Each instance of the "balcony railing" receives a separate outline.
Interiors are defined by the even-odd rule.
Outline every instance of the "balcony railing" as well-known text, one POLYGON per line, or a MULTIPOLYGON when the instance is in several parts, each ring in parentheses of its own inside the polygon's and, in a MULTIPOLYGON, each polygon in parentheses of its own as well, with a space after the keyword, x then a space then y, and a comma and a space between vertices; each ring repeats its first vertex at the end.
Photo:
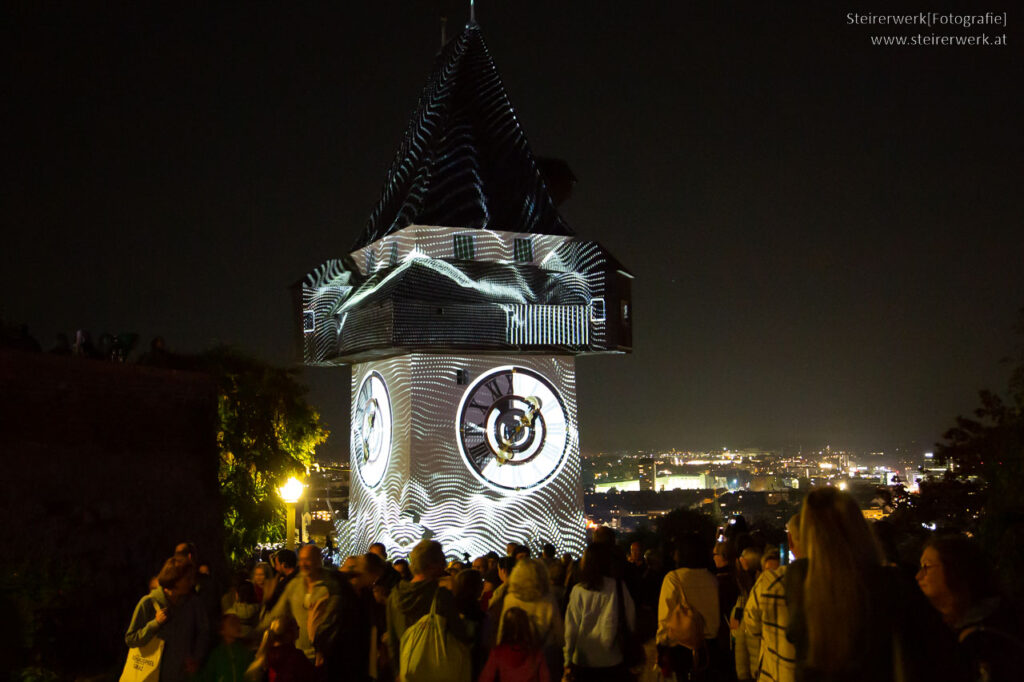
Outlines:
POLYGON ((539 305, 518 304, 507 307, 506 336, 508 343, 520 346, 539 345, 553 345, 584 346, 589 343, 589 305, 539 305))

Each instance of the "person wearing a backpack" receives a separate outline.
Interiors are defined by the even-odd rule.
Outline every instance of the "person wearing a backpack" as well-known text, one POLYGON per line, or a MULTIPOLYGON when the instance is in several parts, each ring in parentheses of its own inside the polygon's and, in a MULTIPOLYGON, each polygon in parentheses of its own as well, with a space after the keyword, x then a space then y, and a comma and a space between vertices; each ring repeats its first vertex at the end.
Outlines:
POLYGON ((472 637, 466 624, 460 617, 454 597, 450 591, 439 586, 438 580, 445 574, 446 560, 441 546, 437 541, 423 540, 414 547, 409 558, 410 569, 413 575, 412 580, 399 582, 389 595, 386 611, 388 646, 393 671, 400 671, 401 664, 403 636, 409 628, 433 612, 444 620, 447 633, 464 644, 471 643, 472 637))
POLYGON ((528 614, 520 607, 509 607, 504 613, 501 623, 501 637, 500 644, 491 650, 478 682, 550 682, 551 678, 542 649, 534 633, 534 626, 528 614))
POLYGON ((719 627, 718 581, 708 568, 711 547, 696 536, 684 536, 675 542, 675 561, 678 568, 668 573, 663 582, 659 600, 657 641, 664 674, 674 672, 678 680, 691 680, 710 679, 713 671, 721 668, 723 656, 716 643, 719 627))

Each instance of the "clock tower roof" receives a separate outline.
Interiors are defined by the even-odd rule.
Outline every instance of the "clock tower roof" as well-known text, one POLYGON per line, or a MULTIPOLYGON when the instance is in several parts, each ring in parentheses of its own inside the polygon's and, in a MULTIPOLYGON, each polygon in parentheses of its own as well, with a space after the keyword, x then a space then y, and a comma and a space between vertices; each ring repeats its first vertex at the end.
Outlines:
POLYGON ((449 41, 441 50, 386 177, 382 195, 352 250, 356 250, 412 224, 438 225, 554 235, 574 234, 558 213, 476 22, 470 22, 457 37, 449 41))

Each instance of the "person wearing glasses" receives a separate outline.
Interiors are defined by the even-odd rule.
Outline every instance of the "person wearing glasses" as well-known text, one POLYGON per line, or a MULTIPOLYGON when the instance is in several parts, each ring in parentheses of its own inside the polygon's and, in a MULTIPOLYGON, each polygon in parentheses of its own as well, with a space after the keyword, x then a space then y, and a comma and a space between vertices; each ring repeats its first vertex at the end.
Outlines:
POLYGON ((990 561, 977 543, 962 535, 933 537, 923 549, 916 578, 921 590, 957 638, 959 653, 969 671, 967 679, 972 681, 1018 679, 1024 672, 1024 645, 1019 618, 999 592, 997 580, 990 561))
POLYGON ((808 561, 800 581, 785 585, 789 619, 785 633, 795 650, 795 678, 801 682, 920 681, 961 680, 953 639, 911 581, 895 567, 884 565, 881 550, 855 498, 833 486, 814 489, 804 499, 799 524, 799 543, 808 561))

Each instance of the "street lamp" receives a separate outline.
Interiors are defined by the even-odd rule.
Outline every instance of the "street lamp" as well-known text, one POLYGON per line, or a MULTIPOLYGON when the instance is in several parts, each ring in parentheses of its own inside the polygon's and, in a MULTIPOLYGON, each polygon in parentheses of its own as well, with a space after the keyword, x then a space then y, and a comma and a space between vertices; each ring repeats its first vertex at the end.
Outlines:
POLYGON ((295 550, 295 505, 301 499, 304 487, 302 483, 293 476, 289 478, 285 484, 278 489, 279 494, 285 503, 287 508, 286 537, 286 547, 290 550, 295 550))

